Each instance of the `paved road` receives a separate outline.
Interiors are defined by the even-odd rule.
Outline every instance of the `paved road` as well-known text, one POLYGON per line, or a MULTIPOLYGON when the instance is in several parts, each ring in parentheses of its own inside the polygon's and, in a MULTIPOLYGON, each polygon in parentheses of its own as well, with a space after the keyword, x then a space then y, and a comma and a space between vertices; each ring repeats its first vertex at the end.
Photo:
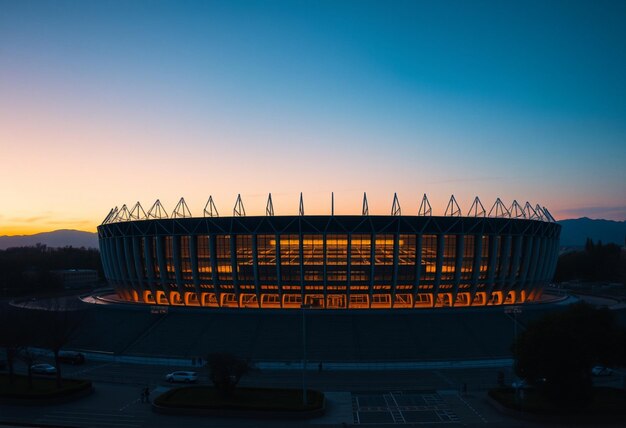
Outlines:
MULTIPOLYGON (((460 389, 464 383, 469 391, 485 390, 496 385, 498 371, 502 370, 505 374, 505 380, 510 383, 513 379, 511 367, 492 368, 420 370, 348 371, 339 371, 323 369, 319 371, 316 365, 306 372, 306 382, 312 388, 355 391, 370 390, 450 389, 460 389)), ((63 377, 86 378, 100 382, 125 384, 141 386, 152 386, 165 385, 164 374, 176 370, 191 370, 187 367, 142 365, 107 362, 88 362, 81 366, 62 365, 63 377)), ((302 371, 296 370, 253 370, 242 379, 242 385, 248 386, 298 387, 302 386, 302 371)), ((197 368, 200 378, 199 383, 209 383, 207 368, 197 368)), ((41 362, 53 362, 49 359, 42 358, 41 362)), ((18 367, 18 370, 23 371, 25 367, 18 367)))
MULTIPOLYGON (((75 402, 61 405, 36 407, 0 406, 0 421, 71 427, 115 428, 172 427, 245 427, 337 426, 350 425, 377 426, 404 425, 425 427, 462 426, 491 428, 505 426, 522 427, 535 425, 504 418, 485 402, 486 390, 495 384, 498 370, 504 370, 506 380, 512 379, 511 368, 457 369, 403 371, 311 371, 307 373, 307 386, 326 392, 329 403, 328 412, 324 417, 310 421, 296 422, 267 421, 167 416, 152 413, 148 404, 140 403, 140 390, 148 384, 154 397, 172 387, 163 380, 164 374, 175 367, 132 365, 88 362, 83 366, 63 366, 67 376, 93 379, 95 383, 95 394, 75 402), (465 383, 467 392, 461 395, 460 390, 465 383)), ((300 387, 302 382, 301 371, 254 371, 242 380, 242 385, 255 386, 300 387)), ((606 384, 620 383, 617 375, 599 380, 606 384)), ((206 374, 200 370, 202 383, 208 382, 206 374)))

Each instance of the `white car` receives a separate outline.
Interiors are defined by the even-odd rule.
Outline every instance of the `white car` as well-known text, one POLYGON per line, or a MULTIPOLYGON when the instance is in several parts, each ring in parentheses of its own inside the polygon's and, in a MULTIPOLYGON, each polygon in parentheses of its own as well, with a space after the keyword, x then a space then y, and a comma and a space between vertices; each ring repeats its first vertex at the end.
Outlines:
POLYGON ((176 372, 168 373, 165 377, 166 381, 171 382, 177 382, 192 383, 197 382, 198 378, 198 373, 191 371, 174 371, 176 372))
POLYGON ((592 369, 592 375, 595 376, 610 376, 613 372, 614 371, 610 368, 602 366, 594 366, 592 369))
POLYGON ((48 375, 52 375, 56 374, 57 370, 56 367, 46 363, 42 363, 40 364, 36 364, 31 366, 31 369, 32 373, 48 375))

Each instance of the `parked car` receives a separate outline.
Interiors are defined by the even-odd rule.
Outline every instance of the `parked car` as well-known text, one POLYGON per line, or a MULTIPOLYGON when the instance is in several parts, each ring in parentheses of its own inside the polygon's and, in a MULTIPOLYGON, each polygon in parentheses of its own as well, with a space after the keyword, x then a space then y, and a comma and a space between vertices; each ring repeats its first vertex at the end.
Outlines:
POLYGON ((607 367, 598 365, 599 366, 594 366, 592 369, 592 375, 595 376, 609 376, 613 373, 612 369, 607 367))
POLYGON ((68 363, 73 365, 77 365, 85 363, 85 357, 83 353, 72 351, 59 351, 59 361, 63 363, 68 363))
POLYGON ((37 374, 52 375, 56 374, 57 370, 56 367, 46 363, 43 363, 39 364, 35 364, 31 366, 31 372, 37 374))
POLYGON ((165 379, 169 382, 177 382, 192 383, 197 382, 198 378, 197 372, 189 371, 177 371, 170 373, 166 374, 165 379))

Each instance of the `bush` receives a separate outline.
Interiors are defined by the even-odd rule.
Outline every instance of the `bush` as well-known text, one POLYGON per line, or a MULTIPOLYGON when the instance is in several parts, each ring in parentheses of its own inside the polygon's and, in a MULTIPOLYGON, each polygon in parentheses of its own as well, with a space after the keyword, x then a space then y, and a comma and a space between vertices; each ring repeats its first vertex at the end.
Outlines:
POLYGON ((564 407, 575 408, 590 403, 592 390, 591 369, 596 364, 611 366, 623 360, 624 352, 624 333, 619 327, 612 312, 606 309, 597 309, 582 303, 573 305, 561 312, 553 313, 531 323, 525 331, 517 337, 513 348, 516 375, 532 384, 541 383, 547 398, 556 404, 564 407))
POLYGON ((591 391, 591 398, 587 406, 579 407, 571 406, 565 411, 562 406, 554 404, 546 395, 545 391, 537 388, 524 389, 524 399, 516 395, 516 391, 512 388, 500 388, 489 390, 488 395, 503 406, 507 408, 539 415, 571 415, 575 418, 582 415, 589 416, 593 419, 600 418, 606 416, 626 416, 626 391, 614 388, 604 387, 594 387, 591 391))

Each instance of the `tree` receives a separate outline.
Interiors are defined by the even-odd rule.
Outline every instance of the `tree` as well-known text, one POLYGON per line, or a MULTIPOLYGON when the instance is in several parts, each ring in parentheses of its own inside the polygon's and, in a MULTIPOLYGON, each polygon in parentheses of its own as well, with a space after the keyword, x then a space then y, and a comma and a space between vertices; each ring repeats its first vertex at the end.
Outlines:
POLYGON ((24 340, 22 332, 19 326, 21 325, 20 315, 17 309, 2 301, 0 309, 0 347, 4 347, 7 360, 7 366, 9 374, 9 382, 12 386, 15 382, 15 374, 14 365, 18 351, 24 340))
POLYGON ((31 367, 35 360, 36 356, 29 347, 38 345, 42 337, 39 320, 35 312, 7 304, 2 308, 0 320, 0 343, 5 347, 7 355, 7 362, 9 370, 9 381, 12 386, 15 382, 14 364, 17 358, 25 363, 27 367, 28 381, 29 387, 32 388, 33 384, 31 367))
POLYGON ((56 380, 57 388, 62 388, 62 379, 61 366, 59 358, 59 354, 62 348, 67 344, 71 337, 79 327, 84 319, 85 313, 85 309, 78 300, 60 299, 59 298, 49 300, 47 309, 39 311, 43 329, 46 333, 43 339, 42 346, 52 351, 54 356, 56 369, 56 380))
POLYGON ((550 314, 529 324, 528 329, 518 336, 513 346, 516 374, 530 383, 541 386, 549 397, 555 404, 565 407, 578 407, 588 403, 592 395, 591 368, 597 364, 611 366, 624 360, 624 331, 620 329, 612 312, 607 309, 596 309, 585 303, 570 305, 566 310, 550 314))
POLYGON ((211 380, 218 392, 223 397, 228 397, 232 395, 242 376, 249 372, 250 366, 248 362, 229 353, 213 353, 208 355, 208 360, 209 376, 211 380))

